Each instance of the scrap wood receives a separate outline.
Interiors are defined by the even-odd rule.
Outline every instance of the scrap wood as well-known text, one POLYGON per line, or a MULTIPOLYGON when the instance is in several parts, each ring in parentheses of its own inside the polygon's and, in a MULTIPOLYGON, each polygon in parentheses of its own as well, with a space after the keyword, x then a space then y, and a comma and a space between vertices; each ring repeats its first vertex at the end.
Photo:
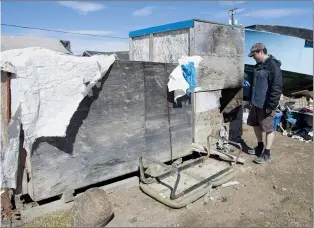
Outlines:
POLYGON ((221 185, 223 187, 227 187, 240 184, 238 181, 231 181, 233 182, 228 182, 221 185))
POLYGON ((206 153, 207 154, 208 153, 207 148, 199 144, 193 143, 191 145, 192 150, 197 151, 195 152, 206 153))
POLYGON ((2 215, 3 215, 7 216, 12 210, 13 207, 11 203, 10 196, 9 198, 9 193, 7 188, 3 188, 5 189, 1 189, 1 211, 2 215))
POLYGON ((1 218, 4 219, 14 219, 19 220, 20 218, 20 213, 13 209, 13 206, 11 202, 9 194, 9 190, 7 188, 3 188, 2 190, 1 188, 1 218))
MULTIPOLYGON (((214 150, 211 150, 211 154, 213 154, 217 155, 222 159, 228 161, 234 162, 236 160, 236 156, 234 155, 229 154, 225 154, 225 153, 214 150)), ((245 159, 239 157, 237 162, 243 164, 245 163, 245 159)))
POLYGON ((309 92, 311 91, 306 90, 302 90, 302 91, 295 92, 291 94, 291 95, 296 98, 307 97, 305 98, 309 100, 310 98, 313 99, 313 91, 309 92))

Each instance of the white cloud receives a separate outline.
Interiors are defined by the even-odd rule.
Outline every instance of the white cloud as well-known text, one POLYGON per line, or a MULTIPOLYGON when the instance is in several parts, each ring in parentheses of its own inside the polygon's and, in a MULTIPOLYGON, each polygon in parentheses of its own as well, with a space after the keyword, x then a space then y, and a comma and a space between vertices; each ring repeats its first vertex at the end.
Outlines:
POLYGON ((247 1, 221 1, 219 2, 221 5, 228 6, 233 6, 245 3, 247 1))
POLYGON ((236 13, 240 13, 244 11, 246 9, 244 8, 240 8, 236 10, 236 13))
POLYGON ((105 7, 104 5, 97 3, 86 2, 82 2, 76 1, 78 2, 72 1, 60 1, 57 3, 63 6, 68 7, 72 9, 81 14, 83 14, 85 15, 91 12, 99 11, 104 9, 105 7))
POLYGON ((254 11, 239 15, 245 17, 252 17, 268 19, 275 18, 280 18, 288 16, 297 15, 301 15, 307 12, 306 11, 305 9, 297 9, 287 8, 283 8, 281 9, 267 9, 254 11))
POLYGON ((148 16, 152 14, 154 9, 157 7, 154 6, 149 6, 136 10, 133 12, 132 13, 133 16, 148 16))
MULTIPOLYGON (((109 35, 114 33, 113 31, 109 31, 97 30, 68 30, 67 32, 79 33, 84 34, 99 35, 109 35)), ((62 31, 64 31, 63 29, 62 31)))
POLYGON ((172 10, 176 10, 178 8, 174 7, 169 7, 166 9, 172 10))
MULTIPOLYGON (((210 16, 212 18, 223 19, 224 17, 227 21, 228 20, 230 16, 227 10, 225 11, 213 12, 209 11, 205 11, 201 12, 201 14, 210 16)), ((240 13, 244 11, 246 9, 242 8, 240 8, 236 10, 236 13, 240 13)))

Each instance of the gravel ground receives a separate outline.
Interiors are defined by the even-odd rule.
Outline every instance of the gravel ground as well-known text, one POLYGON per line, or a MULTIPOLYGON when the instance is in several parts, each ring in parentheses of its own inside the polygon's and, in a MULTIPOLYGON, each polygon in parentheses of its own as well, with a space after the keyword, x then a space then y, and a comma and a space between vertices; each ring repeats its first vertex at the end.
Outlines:
MULTIPOLYGON (((238 166, 239 172, 234 180, 239 181, 239 185, 228 187, 219 187, 210 192, 211 200, 205 206, 203 199, 199 200, 183 209, 173 210, 159 203, 141 192, 139 188, 135 187, 109 194, 115 213, 115 218, 106 226, 111 227, 130 227, 141 226, 152 227, 156 226, 169 227, 177 226, 210 227, 254 227, 258 226, 267 227, 312 227, 313 203, 312 193, 313 175, 313 144, 301 142, 287 137, 281 136, 278 132, 272 151, 272 159, 269 164, 257 165, 251 162, 254 157, 245 154, 241 155, 247 160, 245 164, 238 166)), ((24 226, 41 227, 63 227, 70 226, 70 211, 53 213, 37 219, 24 226)), ((252 129, 244 130, 244 137, 248 145, 252 146, 256 143, 252 129)))

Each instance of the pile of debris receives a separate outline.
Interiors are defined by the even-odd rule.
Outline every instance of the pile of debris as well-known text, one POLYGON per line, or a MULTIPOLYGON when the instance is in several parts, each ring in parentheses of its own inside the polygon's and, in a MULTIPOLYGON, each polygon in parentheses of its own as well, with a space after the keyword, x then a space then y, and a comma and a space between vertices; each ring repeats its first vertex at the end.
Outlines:
MULTIPOLYGON (((279 106, 276 111, 274 125, 274 130, 281 132, 285 136, 302 141, 308 142, 313 141, 313 91, 303 90, 298 92, 292 93, 290 97, 282 96, 280 100, 279 106)), ((243 101, 243 123, 246 124, 248 119, 249 111, 249 102, 243 101)), ((249 85, 244 84, 244 88, 247 88, 249 85)), ((244 90, 247 92, 249 90, 244 90)), ((245 100, 245 94, 244 97, 245 100)))
POLYGON ((283 97, 283 98, 277 111, 282 113, 282 116, 280 120, 277 125, 275 125, 276 130, 282 132, 282 134, 292 138, 307 142, 313 141, 313 91, 305 90, 291 94, 291 98, 287 97, 283 97))

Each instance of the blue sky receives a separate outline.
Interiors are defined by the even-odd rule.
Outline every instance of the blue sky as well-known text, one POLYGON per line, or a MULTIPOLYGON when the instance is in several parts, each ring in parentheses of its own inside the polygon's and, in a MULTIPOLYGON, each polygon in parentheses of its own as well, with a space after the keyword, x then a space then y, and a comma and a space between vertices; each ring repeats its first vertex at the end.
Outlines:
MULTIPOLYGON (((104 1, 86 2, 78 1, 74 2, 64 1, 56 1, 52 2, 42 1, 21 1, 17 2, 9 1, 1 2, 1 23, 12 24, 24 26, 84 33, 115 36, 127 38, 130 31, 163 24, 175 22, 195 18, 219 22, 228 23, 228 10, 237 6, 239 11, 236 17, 240 23, 246 26, 256 24, 263 24, 282 25, 312 29, 312 1, 235 1, 231 2, 211 1, 163 1, 159 2, 153 1, 140 1, 136 2, 126 1, 112 1, 108 2, 104 1)), ((70 40, 71 42, 73 51, 77 54, 81 54, 84 50, 105 51, 109 51, 128 50, 128 40, 107 38, 93 37, 55 33, 2 26, 2 34, 11 35, 15 35, 36 36, 70 40)))

